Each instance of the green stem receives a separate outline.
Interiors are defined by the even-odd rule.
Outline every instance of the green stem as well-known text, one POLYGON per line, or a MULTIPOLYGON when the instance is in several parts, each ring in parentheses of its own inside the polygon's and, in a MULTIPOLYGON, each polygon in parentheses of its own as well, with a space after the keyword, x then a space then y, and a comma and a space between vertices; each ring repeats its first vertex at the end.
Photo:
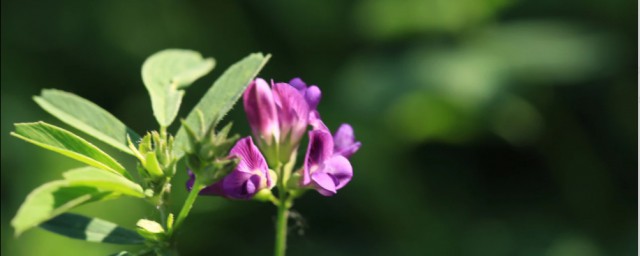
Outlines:
POLYGON ((286 190, 284 172, 282 164, 278 164, 276 172, 278 173, 278 181, 277 185, 279 194, 278 207, 277 212, 276 223, 274 255, 277 256, 285 256, 286 250, 287 227, 288 221, 289 210, 291 203, 286 190))
POLYGON ((167 132, 167 127, 163 126, 160 126, 160 134, 162 138, 166 138, 167 132))
POLYGON ((162 203, 164 204, 162 204, 158 206, 158 210, 159 212, 162 225, 166 228, 168 228, 167 225, 168 208, 166 204, 162 203))
POLYGON ((288 208, 285 201, 281 201, 278 207, 277 215, 276 232, 275 248, 274 255, 277 256, 284 256, 286 251, 286 243, 288 215, 289 213, 288 208))
POLYGON ((167 229, 167 222, 168 214, 170 213, 169 204, 169 198, 171 187, 170 183, 167 181, 162 187, 160 194, 159 204, 157 207, 160 214, 161 221, 162 225, 166 227, 167 229))
POLYGON ((201 184, 198 178, 196 177, 194 184, 185 202, 184 203, 182 208, 179 213, 174 225, 173 226, 169 231, 169 235, 171 236, 173 234, 174 230, 177 230, 184 220, 188 215, 201 189, 205 187, 205 186, 201 184))

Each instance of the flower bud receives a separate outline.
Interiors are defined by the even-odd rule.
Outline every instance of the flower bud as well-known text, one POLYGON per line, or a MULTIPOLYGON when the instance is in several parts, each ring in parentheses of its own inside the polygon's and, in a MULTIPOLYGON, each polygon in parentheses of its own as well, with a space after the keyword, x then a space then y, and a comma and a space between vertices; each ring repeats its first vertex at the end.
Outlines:
POLYGON ((213 177, 218 170, 225 168, 231 168, 235 167, 233 160, 227 157, 229 150, 238 138, 238 135, 228 136, 233 123, 229 123, 218 132, 212 127, 207 131, 202 134, 196 134, 192 128, 183 121, 183 127, 184 127, 189 139, 189 145, 185 152, 186 152, 187 164, 189 168, 198 174, 202 173, 203 176, 208 176, 213 177))
POLYGON ((282 83, 271 83, 271 88, 262 78, 256 78, 249 86, 243 95, 243 99, 245 111, 258 145, 264 154, 270 166, 274 167, 279 163, 285 163, 289 161, 293 153, 297 150, 299 143, 309 124, 309 114, 318 104, 321 94, 320 90, 315 86, 307 88, 302 79, 292 80, 292 84, 282 83))
POLYGON ((142 177, 149 182, 154 182, 159 180, 164 177, 169 177, 175 174, 176 161, 173 156, 172 150, 173 144, 173 136, 164 134, 162 135, 155 131, 152 131, 144 136, 140 142, 137 149, 129 138, 129 147, 132 151, 139 161, 139 172, 142 177))

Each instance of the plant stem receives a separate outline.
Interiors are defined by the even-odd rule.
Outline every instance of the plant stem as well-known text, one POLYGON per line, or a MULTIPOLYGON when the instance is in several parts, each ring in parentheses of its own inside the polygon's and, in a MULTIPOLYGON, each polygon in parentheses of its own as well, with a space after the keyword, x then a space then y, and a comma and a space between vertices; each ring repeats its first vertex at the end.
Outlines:
POLYGON ((158 206, 158 210, 160 215, 161 223, 165 228, 168 228, 167 225, 168 208, 166 204, 162 203, 164 204, 162 204, 158 206))
POLYGON ((284 256, 286 251, 286 243, 288 215, 289 213, 288 209, 287 204, 281 194, 281 200, 278 209, 277 213, 276 232, 275 248, 274 255, 277 256, 284 256))
POLYGON ((159 210, 161 220, 161 224, 167 228, 167 222, 168 214, 170 213, 169 204, 169 198, 171 187, 170 183, 167 181, 162 187, 160 194, 159 204, 157 206, 158 212, 159 210))
POLYGON ((171 236, 173 234, 174 230, 178 229, 184 220, 188 215, 201 189, 205 187, 202 185, 197 177, 195 178, 194 184, 186 200, 183 205, 182 209, 181 209, 173 227, 169 230, 169 235, 171 236))
POLYGON ((274 255, 277 256, 284 256, 286 251, 287 226, 288 222, 289 208, 291 204, 290 200, 288 198, 288 194, 285 187, 286 183, 285 177, 284 173, 285 171, 282 164, 278 164, 276 172, 278 173, 278 182, 277 184, 279 195, 276 223, 274 255))

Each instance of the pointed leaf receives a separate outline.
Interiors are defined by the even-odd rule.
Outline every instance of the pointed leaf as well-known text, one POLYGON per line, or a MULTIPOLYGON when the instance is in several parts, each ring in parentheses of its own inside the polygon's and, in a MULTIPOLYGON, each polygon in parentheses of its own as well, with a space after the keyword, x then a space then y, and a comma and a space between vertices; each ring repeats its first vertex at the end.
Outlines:
POLYGON ((47 89, 42 91, 40 96, 35 96, 34 99, 43 109, 67 124, 85 133, 126 153, 132 154, 127 145, 127 135, 134 141, 138 141, 140 136, 107 111, 90 101, 71 93, 53 89, 47 89))
POLYGON ((34 123, 21 123, 15 124, 16 130, 11 135, 44 148, 64 155, 87 164, 101 169, 111 171, 122 175, 129 176, 126 171, 117 161, 92 144, 72 133, 64 129, 42 122, 34 123))
POLYGON ((72 238, 91 242, 121 244, 141 244, 145 242, 144 238, 132 230, 121 227, 116 224, 97 218, 92 218, 77 214, 69 213, 64 213, 41 224, 40 227, 49 231, 72 238))
POLYGON ((70 170, 64 173, 63 177, 73 185, 82 185, 89 186, 108 191, 117 192, 122 194, 140 198, 144 198, 144 192, 141 186, 122 176, 97 168, 87 166, 70 170))
POLYGON ((145 168, 149 173, 150 174, 155 177, 162 177, 164 174, 156 156, 156 152, 148 152, 145 156, 145 168))
POLYGON ((32 191, 21 206, 11 223, 16 230, 16 235, 47 220, 80 205, 96 201, 100 201, 118 198, 122 195, 126 195, 141 198, 145 196, 141 186, 117 174, 93 167, 83 167, 70 170, 64 173, 64 180, 52 181, 41 186, 32 191))
MULTIPOLYGON (((250 82, 258 73, 263 67, 269 59, 270 55, 264 55, 260 53, 254 53, 229 67, 214 83, 186 118, 186 124, 193 129, 196 134, 201 134, 206 131, 211 127, 215 127, 220 120, 226 115, 240 97, 250 82)), ((183 150, 188 146, 188 138, 185 129, 181 127, 176 136, 175 145, 174 150, 178 158, 184 154, 183 150)))
POLYGON ((72 185, 68 180, 60 180, 47 183, 33 190, 27 197, 25 201, 20 207, 16 215, 10 223, 15 228, 16 236, 28 229, 34 227, 47 220, 80 205, 95 201, 111 199, 118 197, 118 195, 111 192, 98 189, 94 187, 78 185, 72 185))
POLYGON ((154 54, 145 61, 142 67, 142 78, 151 98, 154 115, 161 126, 166 127, 172 123, 178 112, 184 92, 183 89, 212 70, 215 62, 212 58, 203 58, 200 53, 191 50, 173 49, 167 49, 154 54))

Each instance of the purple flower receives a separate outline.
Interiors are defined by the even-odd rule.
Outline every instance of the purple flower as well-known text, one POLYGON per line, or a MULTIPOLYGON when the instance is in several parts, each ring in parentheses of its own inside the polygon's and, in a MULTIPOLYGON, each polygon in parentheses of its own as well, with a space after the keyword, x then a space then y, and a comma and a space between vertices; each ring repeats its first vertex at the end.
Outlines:
POLYGON ((277 161, 288 162, 292 154, 296 149, 309 124, 309 113, 314 112, 322 95, 317 86, 308 87, 299 79, 292 80, 293 84, 283 83, 272 83, 271 89, 265 80, 257 77, 249 86, 243 95, 244 107, 254 135, 260 147, 271 165, 275 165, 277 161))
MULTIPOLYGON (((347 158, 351 157, 354 153, 358 151, 361 145, 360 141, 355 141, 354 131, 351 125, 345 123, 341 125, 335 133, 333 137, 334 145, 334 153, 341 155, 347 158)), ((320 130, 325 131, 330 133, 330 131, 321 119, 318 112, 312 112, 309 116, 309 122, 313 129, 314 130, 320 130)))
MULTIPOLYGON (((281 136, 280 140, 281 144, 293 145, 297 146, 300 140, 304 134, 308 126, 309 106, 300 92, 290 85, 285 83, 275 83, 272 87, 273 94, 275 101, 279 122, 280 132, 281 136)), ((288 160, 288 154, 286 159, 288 160)))
POLYGON ((268 145, 271 145, 274 141, 278 141, 280 132, 277 112, 274 97, 269 86, 265 80, 258 78, 251 82, 244 94, 243 99, 244 108, 250 125, 255 136, 268 145))
POLYGON ((317 107, 321 98, 321 92, 319 88, 315 85, 310 85, 312 86, 307 87, 306 83, 300 78, 294 78, 290 80, 289 84, 298 90, 304 97, 309 106, 310 111, 316 110, 317 107))
POLYGON ((347 158, 351 156, 360 148, 361 144, 360 142, 356 142, 353 129, 349 124, 342 124, 335 133, 333 137, 334 143, 334 152, 347 158))
MULTIPOLYGON (((275 184, 275 175, 269 171, 266 161, 250 137, 246 137, 238 141, 229 153, 229 157, 238 157, 240 160, 235 169, 219 181, 199 191, 201 195, 215 195, 235 199, 250 199, 259 191, 263 189, 271 189, 275 184)), ((190 171, 191 179, 186 183, 189 190, 192 188, 195 178, 190 171)))
POLYGON ((352 166, 345 156, 334 153, 334 140, 331 134, 325 130, 313 130, 309 132, 309 144, 305 159, 304 168, 302 174, 301 185, 307 187, 311 187, 315 189, 321 194, 325 196, 331 196, 336 194, 338 190, 345 186, 351 179, 353 175, 352 166))

